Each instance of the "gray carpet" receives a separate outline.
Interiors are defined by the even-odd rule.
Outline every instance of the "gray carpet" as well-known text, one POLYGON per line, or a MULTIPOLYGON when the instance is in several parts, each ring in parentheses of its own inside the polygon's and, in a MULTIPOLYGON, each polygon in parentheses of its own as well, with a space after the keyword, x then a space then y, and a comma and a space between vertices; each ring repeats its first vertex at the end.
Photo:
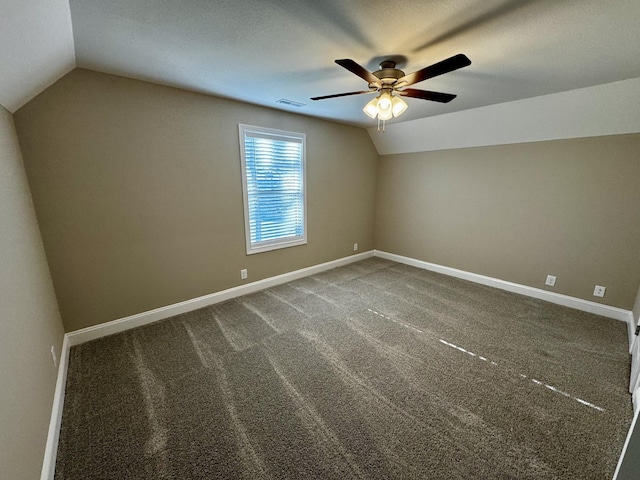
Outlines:
POLYGON ((377 258, 370 259, 72 348, 56 469, 56 479, 611 479, 632 415, 627 385, 629 375, 626 324, 377 258))

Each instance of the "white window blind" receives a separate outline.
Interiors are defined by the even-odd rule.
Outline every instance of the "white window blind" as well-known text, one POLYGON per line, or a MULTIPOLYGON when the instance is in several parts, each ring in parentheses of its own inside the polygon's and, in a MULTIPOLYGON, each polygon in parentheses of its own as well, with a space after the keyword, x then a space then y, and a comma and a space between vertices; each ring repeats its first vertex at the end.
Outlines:
POLYGON ((246 241, 248 254, 292 246, 306 243, 305 166, 305 135, 245 125, 240 125, 240 138, 245 214, 246 241))

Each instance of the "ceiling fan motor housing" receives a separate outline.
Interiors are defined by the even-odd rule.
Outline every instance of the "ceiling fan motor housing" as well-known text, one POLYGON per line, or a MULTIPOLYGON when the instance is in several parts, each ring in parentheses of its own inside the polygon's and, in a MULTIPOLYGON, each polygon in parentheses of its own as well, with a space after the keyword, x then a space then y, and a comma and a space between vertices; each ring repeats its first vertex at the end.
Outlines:
MULTIPOLYGON (((395 83, 398 79, 404 77, 405 73, 401 70, 395 68, 396 62, 388 60, 380 63, 380 70, 371 73, 375 76, 381 80, 385 84, 391 84, 395 83)), ((369 84, 370 87, 375 87, 375 85, 369 84)))

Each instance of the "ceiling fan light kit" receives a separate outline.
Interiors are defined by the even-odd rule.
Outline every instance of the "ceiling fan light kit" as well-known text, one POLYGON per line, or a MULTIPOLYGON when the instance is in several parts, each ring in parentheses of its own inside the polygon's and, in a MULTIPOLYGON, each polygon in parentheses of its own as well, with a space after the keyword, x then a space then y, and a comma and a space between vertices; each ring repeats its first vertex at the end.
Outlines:
POLYGON ((364 113, 374 120, 377 117, 382 120, 388 120, 393 117, 398 117, 406 110, 407 104, 401 98, 394 96, 388 91, 384 91, 377 97, 367 103, 363 109, 364 113))
POLYGON ((339 59, 334 61, 339 65, 367 81, 370 90, 343 93, 310 98, 313 100, 319 100, 354 95, 372 93, 380 93, 377 97, 367 103, 363 109, 364 113, 373 119, 378 118, 378 131, 382 121, 382 131, 384 131, 384 123, 392 118, 399 116, 409 107, 399 95, 444 103, 448 103, 457 96, 445 93, 406 88, 411 85, 470 65, 471 61, 463 54, 458 54, 442 61, 407 75, 401 70, 397 69, 395 61, 387 60, 380 63, 380 69, 374 72, 370 72, 351 59, 339 59))
POLYGON ((384 130, 384 122, 394 117, 398 117, 407 109, 408 105, 400 97, 392 95, 391 91, 385 90, 377 97, 368 102, 363 109, 364 113, 373 119, 378 118, 380 129, 380 121, 383 121, 383 132, 384 130))

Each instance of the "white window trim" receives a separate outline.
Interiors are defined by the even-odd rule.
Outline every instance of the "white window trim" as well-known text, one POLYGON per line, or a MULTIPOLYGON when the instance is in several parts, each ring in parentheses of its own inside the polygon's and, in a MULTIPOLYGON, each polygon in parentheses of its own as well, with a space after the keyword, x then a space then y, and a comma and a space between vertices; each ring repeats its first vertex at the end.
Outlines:
POLYGON ((306 244, 307 244, 307 204, 306 151, 306 134, 279 130, 270 128, 239 124, 239 137, 244 210, 245 232, 246 251, 248 255, 306 244), (294 240, 282 240, 278 239, 263 243, 257 247, 251 244, 251 238, 247 181, 246 168, 245 145, 245 133, 257 133, 277 137, 284 139, 291 138, 302 144, 303 216, 303 236, 294 240))

